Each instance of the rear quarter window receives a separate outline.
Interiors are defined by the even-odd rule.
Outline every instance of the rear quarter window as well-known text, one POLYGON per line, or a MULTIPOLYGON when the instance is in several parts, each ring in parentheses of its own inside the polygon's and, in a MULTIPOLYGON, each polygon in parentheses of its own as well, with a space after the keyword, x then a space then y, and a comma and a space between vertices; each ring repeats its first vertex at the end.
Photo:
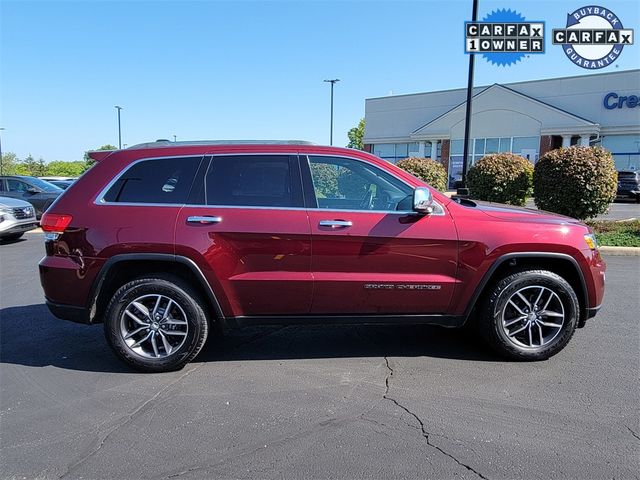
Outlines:
POLYGON ((103 201, 117 203, 144 203, 167 204, 185 204, 201 159, 201 157, 188 157, 186 158, 168 158, 144 160, 134 164, 120 176, 103 197, 103 201))

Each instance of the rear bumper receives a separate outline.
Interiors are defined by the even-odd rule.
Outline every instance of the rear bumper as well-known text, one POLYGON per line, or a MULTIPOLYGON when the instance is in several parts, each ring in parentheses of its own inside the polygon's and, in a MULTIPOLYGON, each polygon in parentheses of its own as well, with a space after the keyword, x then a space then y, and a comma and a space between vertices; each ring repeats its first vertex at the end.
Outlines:
POLYGON ((52 314, 59 319, 71 321, 77 323, 90 324, 89 313, 86 308, 72 305, 62 304, 52 302, 47 299, 45 303, 52 314))

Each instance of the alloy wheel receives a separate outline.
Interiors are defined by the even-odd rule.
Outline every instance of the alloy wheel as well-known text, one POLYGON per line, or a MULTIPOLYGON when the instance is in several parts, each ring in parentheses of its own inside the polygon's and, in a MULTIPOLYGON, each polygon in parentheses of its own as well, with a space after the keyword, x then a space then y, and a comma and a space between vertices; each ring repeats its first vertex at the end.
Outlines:
POLYGON ((565 310, 562 301, 554 291, 546 287, 538 285, 533 285, 522 288, 513 293, 506 303, 502 311, 500 324, 503 331, 509 341, 521 348, 536 349, 547 345, 557 337, 565 323, 565 310))
POLYGON ((156 359, 164 358, 179 350, 186 341, 189 326, 186 315, 183 309, 176 301, 165 295, 150 294, 141 296, 130 302, 124 310, 120 319, 120 333, 124 342, 131 351, 142 357, 156 359))

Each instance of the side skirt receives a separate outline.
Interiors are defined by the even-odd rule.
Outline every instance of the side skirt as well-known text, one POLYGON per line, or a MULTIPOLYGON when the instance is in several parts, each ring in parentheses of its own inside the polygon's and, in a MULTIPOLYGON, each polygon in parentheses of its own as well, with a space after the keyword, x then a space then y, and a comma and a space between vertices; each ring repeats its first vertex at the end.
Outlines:
POLYGON ((262 325, 413 325, 422 324, 437 325, 449 328, 461 327, 464 323, 466 317, 462 316, 440 315, 351 315, 347 316, 341 315, 331 315, 285 316, 250 316, 226 317, 224 322, 226 327, 232 328, 262 325))

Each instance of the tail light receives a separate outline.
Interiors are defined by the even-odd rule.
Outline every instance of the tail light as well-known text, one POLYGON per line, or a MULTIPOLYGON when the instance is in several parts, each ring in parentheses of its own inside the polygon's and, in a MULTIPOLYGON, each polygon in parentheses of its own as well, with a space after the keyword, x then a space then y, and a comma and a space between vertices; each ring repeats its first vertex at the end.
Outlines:
POLYGON ((49 233, 62 233, 68 227, 72 220, 72 216, 70 215, 62 214, 44 213, 41 219, 41 227, 44 232, 49 233))

